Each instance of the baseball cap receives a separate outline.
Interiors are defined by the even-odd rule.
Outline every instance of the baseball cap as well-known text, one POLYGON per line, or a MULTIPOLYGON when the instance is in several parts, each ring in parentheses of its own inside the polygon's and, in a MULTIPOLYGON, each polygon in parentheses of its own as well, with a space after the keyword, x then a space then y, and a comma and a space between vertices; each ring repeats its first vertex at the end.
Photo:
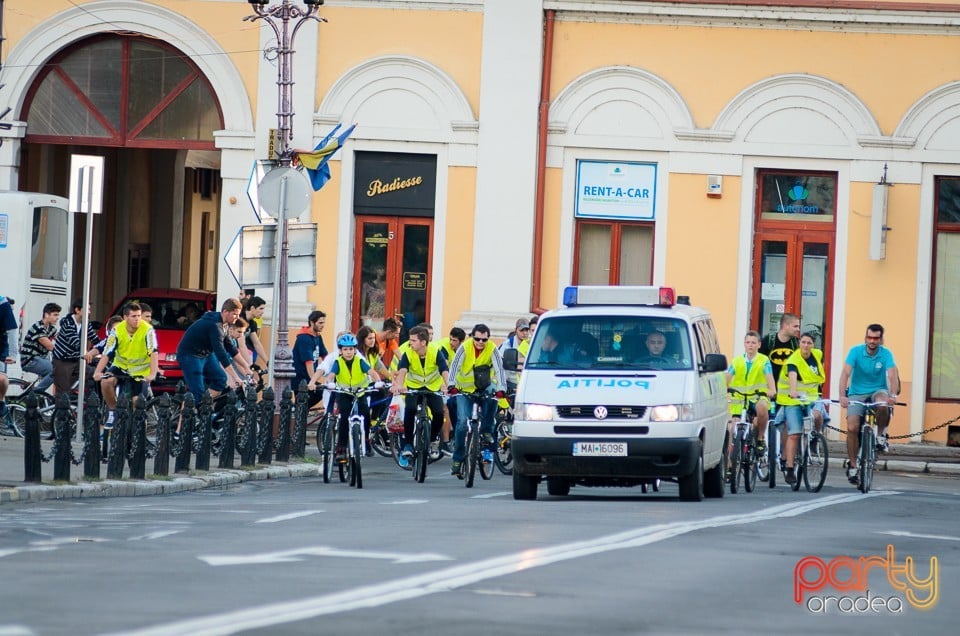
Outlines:
POLYGON ((516 321, 516 326, 515 324, 516 329, 528 329, 530 326, 529 320, 525 318, 521 318, 516 321))

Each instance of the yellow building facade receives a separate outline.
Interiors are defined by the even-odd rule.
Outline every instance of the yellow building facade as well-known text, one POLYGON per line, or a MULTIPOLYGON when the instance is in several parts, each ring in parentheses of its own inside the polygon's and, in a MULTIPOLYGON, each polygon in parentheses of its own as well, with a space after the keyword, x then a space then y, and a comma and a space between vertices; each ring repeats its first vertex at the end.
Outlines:
MULTIPOLYGON (((882 323, 899 368, 904 402, 890 433, 915 435, 957 416, 960 390, 960 86, 960 4, 948 2, 651 2, 616 0, 326 0, 319 13, 327 22, 305 24, 296 39, 294 146, 310 150, 335 124, 359 124, 331 165, 332 180, 314 195, 304 219, 319 224, 315 285, 290 287, 290 322, 299 324, 312 306, 328 312, 331 334, 396 315, 410 324, 427 319, 443 334, 452 326, 486 322, 502 335, 519 316, 560 305, 564 286, 575 284, 649 284, 670 286, 712 312, 729 357, 739 353, 746 330, 772 331, 784 312, 798 313, 825 351, 832 397, 839 395, 838 380, 848 349, 862 341, 866 324, 882 323)), ((67 153, 102 148, 114 162, 107 217, 101 279, 125 268, 129 243, 148 244, 156 258, 150 285, 215 287, 221 297, 236 293, 238 285, 223 261, 241 227, 258 222, 250 201, 252 165, 265 157, 277 110, 275 37, 262 23, 242 20, 253 12, 247 2, 220 0, 111 0, 34 2, 7 0, 0 109, 11 106, 0 152, 0 188, 64 192, 67 153), (157 136, 143 136, 176 100, 159 91, 151 108, 135 103, 129 92, 149 93, 133 81, 114 127, 104 97, 72 76, 88 46, 119 38, 135 53, 157 41, 187 61, 217 105, 193 124, 173 125, 201 107, 172 112, 157 136), (42 99, 48 90, 70 96, 108 131, 95 134, 42 99), (146 209, 151 221, 122 221, 146 209), (62 86, 43 73, 55 65, 62 86)), ((122 274, 112 274, 100 293, 102 305, 131 285, 122 274)), ((960 432, 949 425, 921 437, 942 444, 960 432)), ((168 95, 183 88, 171 79, 168 95)))

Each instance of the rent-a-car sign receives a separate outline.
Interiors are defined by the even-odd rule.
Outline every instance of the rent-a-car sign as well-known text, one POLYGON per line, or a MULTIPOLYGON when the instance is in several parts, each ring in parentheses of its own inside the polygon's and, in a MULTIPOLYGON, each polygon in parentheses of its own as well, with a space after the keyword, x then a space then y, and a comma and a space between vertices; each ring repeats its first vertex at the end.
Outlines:
POLYGON ((633 220, 651 220, 655 218, 657 163, 647 163, 590 161, 582 160, 578 163, 575 216, 583 218, 599 218, 633 220))

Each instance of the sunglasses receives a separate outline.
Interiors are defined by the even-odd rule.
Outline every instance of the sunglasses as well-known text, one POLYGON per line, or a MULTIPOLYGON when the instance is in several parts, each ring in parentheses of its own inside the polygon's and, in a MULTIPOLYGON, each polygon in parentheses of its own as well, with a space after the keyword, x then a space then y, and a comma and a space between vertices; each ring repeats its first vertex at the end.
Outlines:
POLYGON ((490 339, 489 338, 485 338, 475 337, 472 339, 476 342, 486 342, 490 339))

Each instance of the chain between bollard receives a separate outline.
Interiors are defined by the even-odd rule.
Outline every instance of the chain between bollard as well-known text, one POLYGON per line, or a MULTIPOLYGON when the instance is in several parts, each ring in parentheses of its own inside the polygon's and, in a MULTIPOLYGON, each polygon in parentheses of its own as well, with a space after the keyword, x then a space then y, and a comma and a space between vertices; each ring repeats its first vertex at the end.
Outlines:
MULTIPOLYGON (((899 435, 888 435, 887 440, 905 439, 922 436, 941 429, 960 421, 960 415, 952 419, 930 428, 924 429, 918 432, 899 435)), ((847 430, 833 426, 827 423, 824 423, 824 427, 838 432, 842 434, 847 434, 847 430)))

